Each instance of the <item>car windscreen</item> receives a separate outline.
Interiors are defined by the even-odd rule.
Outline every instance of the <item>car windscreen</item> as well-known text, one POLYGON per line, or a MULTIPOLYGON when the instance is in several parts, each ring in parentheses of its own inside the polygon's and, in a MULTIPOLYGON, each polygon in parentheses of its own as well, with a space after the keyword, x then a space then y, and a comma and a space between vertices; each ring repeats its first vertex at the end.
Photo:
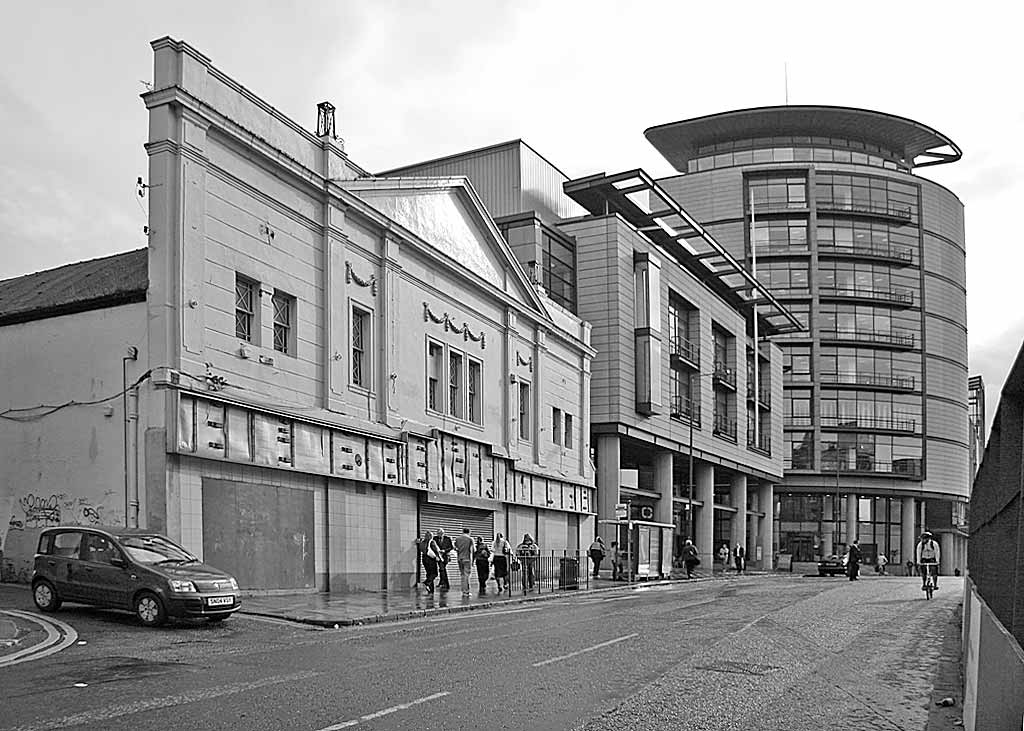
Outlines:
POLYGON ((190 563, 199 561, 184 549, 163 536, 159 535, 123 535, 117 537, 120 544, 134 561, 145 564, 172 563, 190 563))

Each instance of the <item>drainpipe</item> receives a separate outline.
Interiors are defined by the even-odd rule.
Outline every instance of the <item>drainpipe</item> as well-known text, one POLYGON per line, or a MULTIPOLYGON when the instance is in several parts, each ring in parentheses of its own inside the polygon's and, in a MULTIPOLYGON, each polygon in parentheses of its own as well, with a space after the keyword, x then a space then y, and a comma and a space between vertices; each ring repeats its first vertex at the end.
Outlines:
MULTIPOLYGON (((124 422, 123 426, 124 456, 125 527, 137 527, 137 514, 138 504, 137 481, 133 484, 129 477, 129 467, 131 455, 136 451, 130 441, 134 442, 134 434, 130 437, 129 421, 136 419, 135 408, 132 409, 133 415, 129 416, 129 402, 127 376, 126 370, 128 360, 136 361, 138 357, 138 348, 134 346, 129 346, 127 353, 122 359, 122 401, 124 422), (133 506, 136 512, 134 526, 131 519, 133 506)), ((133 390, 133 407, 137 404, 137 395, 133 390)))

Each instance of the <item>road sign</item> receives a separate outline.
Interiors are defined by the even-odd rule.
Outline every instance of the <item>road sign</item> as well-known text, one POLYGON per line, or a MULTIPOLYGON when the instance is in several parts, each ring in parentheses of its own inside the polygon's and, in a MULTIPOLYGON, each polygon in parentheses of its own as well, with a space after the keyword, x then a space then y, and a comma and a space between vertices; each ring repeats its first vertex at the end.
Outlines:
POLYGON ((628 508, 627 504, 620 504, 615 504, 615 517, 618 519, 622 519, 627 518, 628 514, 628 508))

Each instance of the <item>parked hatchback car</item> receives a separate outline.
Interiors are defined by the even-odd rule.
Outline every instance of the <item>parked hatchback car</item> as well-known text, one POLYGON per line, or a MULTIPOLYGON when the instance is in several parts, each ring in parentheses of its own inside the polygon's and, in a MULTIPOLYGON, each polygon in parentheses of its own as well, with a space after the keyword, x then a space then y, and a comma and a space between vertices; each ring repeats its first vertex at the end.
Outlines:
POLYGON ((169 617, 205 617, 213 621, 223 620, 239 609, 240 601, 237 582, 232 576, 204 563, 167 537, 148 530, 75 526, 45 528, 40 534, 31 587, 35 605, 44 612, 54 612, 66 601, 133 611, 143 625, 158 626, 169 617))
POLYGON ((818 572, 819 576, 832 576, 846 574, 846 567, 842 559, 836 555, 833 554, 821 559, 818 563, 818 572))

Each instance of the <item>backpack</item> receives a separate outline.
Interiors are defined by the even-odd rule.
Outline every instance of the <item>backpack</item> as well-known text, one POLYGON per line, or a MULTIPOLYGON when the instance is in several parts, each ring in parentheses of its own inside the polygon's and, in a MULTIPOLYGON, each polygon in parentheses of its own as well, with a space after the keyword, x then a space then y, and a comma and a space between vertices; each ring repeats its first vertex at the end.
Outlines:
POLYGON ((930 540, 923 543, 921 550, 921 560, 923 561, 927 560, 930 561, 934 560, 936 554, 934 541, 930 540))

